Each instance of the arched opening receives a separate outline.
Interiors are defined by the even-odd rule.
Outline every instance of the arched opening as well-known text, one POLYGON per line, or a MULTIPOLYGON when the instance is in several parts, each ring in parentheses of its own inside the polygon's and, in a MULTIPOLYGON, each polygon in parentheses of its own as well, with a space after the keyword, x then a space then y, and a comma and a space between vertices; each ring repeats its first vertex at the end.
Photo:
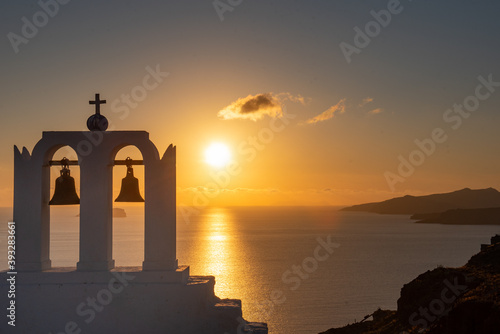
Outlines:
MULTIPOLYGON (((50 205, 50 241, 49 256, 52 262, 52 267, 75 267, 79 259, 79 213, 80 207, 77 203, 72 205, 50 205)), ((78 161, 76 152, 69 146, 63 146, 56 151, 51 160, 56 162, 60 161, 64 158, 74 161, 78 161)), ((52 165, 50 169, 50 199, 54 198, 54 194, 56 185, 56 181, 61 175, 62 165, 52 165)), ((80 197, 80 169, 79 165, 69 165, 70 175, 75 181, 76 194, 80 197)))
MULTIPOLYGON (((116 267, 123 266, 141 266, 144 259, 145 207, 144 202, 115 202, 120 193, 122 185, 122 179, 126 177, 127 173, 127 165, 115 165, 113 169, 113 257, 116 267)), ((144 160, 141 151, 135 146, 130 145, 120 149, 113 160, 125 160, 130 157, 133 160, 144 160)), ((139 191, 143 199, 145 199, 145 174, 143 165, 132 165, 134 177, 138 179, 139 183, 139 191)))

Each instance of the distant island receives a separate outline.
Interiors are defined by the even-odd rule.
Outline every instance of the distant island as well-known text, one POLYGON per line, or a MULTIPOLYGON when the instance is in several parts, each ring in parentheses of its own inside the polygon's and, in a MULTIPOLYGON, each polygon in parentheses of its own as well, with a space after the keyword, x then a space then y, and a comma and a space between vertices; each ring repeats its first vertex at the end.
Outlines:
POLYGON ((462 225, 467 224, 473 225, 477 224, 500 225, 500 192, 492 188, 474 190, 467 188, 453 192, 420 196, 408 196, 399 197, 380 202, 369 203, 351 206, 341 209, 343 211, 357 211, 384 214, 391 214, 412 215, 411 219, 419 219, 418 223, 458 224, 462 225))
POLYGON ((462 225, 500 225, 500 208, 471 209, 455 209, 446 211, 441 213, 419 214, 414 214, 409 218, 419 220, 415 223, 445 224, 462 225))
POLYGON ((500 235, 491 238, 491 245, 482 245, 482 251, 471 258, 465 266, 458 268, 448 268, 440 267, 422 274, 402 287, 396 310, 378 310, 367 316, 361 321, 340 328, 330 329, 320 334, 391 334, 400 333, 447 334, 478 333, 499 333, 500 323, 500 258, 500 235))
POLYGON ((125 210, 121 208, 113 208, 113 217, 116 218, 123 218, 127 217, 125 210))

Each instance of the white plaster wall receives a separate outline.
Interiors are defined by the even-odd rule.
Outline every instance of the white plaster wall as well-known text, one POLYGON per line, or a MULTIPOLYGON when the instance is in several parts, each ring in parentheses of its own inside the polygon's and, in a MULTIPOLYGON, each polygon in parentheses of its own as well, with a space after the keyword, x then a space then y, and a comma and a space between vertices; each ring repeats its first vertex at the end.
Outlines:
MULTIPOLYGON (((63 333, 76 334, 80 333, 99 334, 107 333, 120 334, 176 334, 201 333, 212 334, 235 333, 242 310, 239 306, 229 310, 214 310, 214 305, 218 300, 214 295, 215 280, 212 276, 192 277, 185 283, 167 283, 169 272, 148 272, 135 271, 126 273, 124 277, 136 277, 132 280, 125 279, 126 287, 111 272, 91 273, 86 276, 80 272, 66 273, 30 273, 18 274, 16 292, 16 325, 15 329, 7 325, 5 318, 0 323, 0 333, 58 334, 63 333), (88 298, 95 298, 95 303, 103 309, 99 312, 94 311, 95 317, 91 320, 92 308, 88 303, 88 298), (106 295, 113 296, 109 304, 105 305, 108 301, 106 295)), ((0 276, 0 295, 6 296, 8 286, 4 284, 7 275, 3 272, 0 276)), ((7 298, 1 298, 1 309, 7 309, 7 298)))

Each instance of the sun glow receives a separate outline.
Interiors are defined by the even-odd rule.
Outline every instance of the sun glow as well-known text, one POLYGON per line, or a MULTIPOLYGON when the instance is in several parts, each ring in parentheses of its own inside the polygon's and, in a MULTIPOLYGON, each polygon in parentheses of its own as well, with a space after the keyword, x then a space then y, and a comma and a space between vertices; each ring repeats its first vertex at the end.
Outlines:
POLYGON ((229 148, 225 145, 221 143, 212 143, 205 151, 205 162, 215 167, 220 167, 224 166, 230 162, 231 158, 231 154, 229 148))

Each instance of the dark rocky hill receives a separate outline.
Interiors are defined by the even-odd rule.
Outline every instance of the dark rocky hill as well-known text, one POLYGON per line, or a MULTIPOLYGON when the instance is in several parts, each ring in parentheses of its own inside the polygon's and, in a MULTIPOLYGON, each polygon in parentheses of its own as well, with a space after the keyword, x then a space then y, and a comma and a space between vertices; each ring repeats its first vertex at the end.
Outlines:
POLYGON ((422 274, 409 283, 403 286, 396 311, 384 310, 376 310, 366 321, 348 325, 342 328, 332 329, 320 334, 406 334, 411 333, 440 334, 500 334, 500 236, 495 236, 492 240, 492 245, 486 247, 479 253, 473 256, 464 267, 456 268, 444 268, 440 267, 422 274))

